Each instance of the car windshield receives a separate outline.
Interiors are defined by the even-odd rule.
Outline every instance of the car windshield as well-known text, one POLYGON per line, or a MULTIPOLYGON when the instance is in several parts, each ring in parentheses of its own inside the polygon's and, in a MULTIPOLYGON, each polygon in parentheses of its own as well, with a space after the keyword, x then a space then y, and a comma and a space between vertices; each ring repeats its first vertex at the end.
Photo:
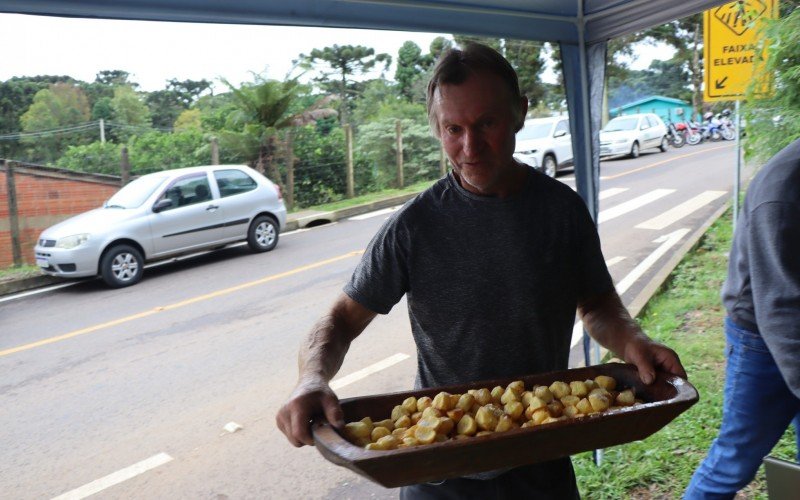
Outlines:
POLYGON ((552 123, 536 123, 534 124, 526 124, 517 134, 517 140, 527 140, 540 139, 548 136, 552 127, 552 123))
POLYGON ((634 130, 637 128, 638 122, 638 117, 619 117, 621 118, 616 118, 608 122, 602 130, 607 132, 634 130))
POLYGON ((105 205, 106 208, 122 208, 129 209, 136 208, 142 205, 165 180, 167 176, 149 175, 137 179, 129 183, 112 196, 105 205))

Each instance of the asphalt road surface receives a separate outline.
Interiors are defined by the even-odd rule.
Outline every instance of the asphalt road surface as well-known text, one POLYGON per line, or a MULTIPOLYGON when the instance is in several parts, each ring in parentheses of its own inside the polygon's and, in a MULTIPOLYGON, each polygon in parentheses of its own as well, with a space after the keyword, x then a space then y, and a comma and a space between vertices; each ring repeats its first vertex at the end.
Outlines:
MULTIPOLYGON (((203 499, 248 498, 394 498, 398 495, 324 460, 314 448, 293 449, 275 427, 274 415, 296 382, 298 346, 310 327, 338 295, 366 245, 388 214, 384 210, 322 227, 283 234, 275 251, 254 256, 243 245, 148 268, 141 283, 128 289, 108 290, 96 279, 56 289, 0 299, 0 499, 69 498, 180 498, 203 499)), ((605 257, 624 300, 629 303, 687 237, 731 198, 735 151, 733 143, 713 143, 660 153, 644 153, 639 159, 608 159, 601 163, 600 230, 605 257)), ((341 398, 412 389, 416 355, 403 302, 389 314, 377 318, 353 345, 334 385, 341 398)), ((574 187, 573 173, 565 171, 558 179, 574 187)))

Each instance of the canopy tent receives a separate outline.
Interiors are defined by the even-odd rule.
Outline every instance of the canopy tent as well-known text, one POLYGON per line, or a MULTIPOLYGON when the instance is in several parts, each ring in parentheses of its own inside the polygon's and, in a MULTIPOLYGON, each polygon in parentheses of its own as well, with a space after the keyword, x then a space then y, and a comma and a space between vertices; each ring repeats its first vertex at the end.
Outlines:
POLYGON ((560 44, 565 88, 572 131, 577 189, 596 221, 598 211, 599 157, 599 133, 607 40, 696 13, 726 2, 722 0, 541 0, 295 0, 288 1, 266 0, 70 0, 0 0, 0 12, 75 17, 213 23, 340 27, 452 33, 556 42, 560 44))
MULTIPOLYGON (((731 0, 527 0, 256 0, 0 0, 0 12, 75 17, 234 24, 340 27, 451 33, 555 42, 560 45, 565 88, 572 135, 577 189, 586 203, 593 218, 597 221, 599 178, 599 136, 607 40, 703 11, 731 0)), ((584 349, 588 360, 588 337, 584 332, 584 349)))

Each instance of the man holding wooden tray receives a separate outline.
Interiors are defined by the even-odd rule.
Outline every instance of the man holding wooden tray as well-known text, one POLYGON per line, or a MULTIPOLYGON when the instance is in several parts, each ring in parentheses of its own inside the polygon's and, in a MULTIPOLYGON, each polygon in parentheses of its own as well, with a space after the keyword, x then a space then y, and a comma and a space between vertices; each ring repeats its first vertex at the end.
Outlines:
MULTIPOLYGON (((626 361, 637 366, 643 383, 652 384, 657 370, 683 377, 687 376, 675 352, 647 337, 627 312, 615 290, 601 252, 598 233, 582 199, 567 186, 514 159, 515 135, 523 126, 529 102, 520 93, 517 76, 510 64, 492 48, 470 43, 465 48, 446 51, 438 63, 428 87, 428 112, 433 133, 440 139, 453 168, 450 173, 397 211, 376 234, 343 292, 326 315, 314 327, 299 354, 300 374, 297 386, 277 416, 277 425, 294 446, 314 445, 309 423, 314 416, 322 416, 339 429, 344 425, 341 408, 329 383, 340 367, 350 344, 378 314, 386 314, 406 294, 412 331, 418 350, 416 388, 425 388, 566 369, 576 308, 590 336, 626 361)), ((549 462, 402 488, 400 498, 579 498, 579 494, 569 457, 549 462)))

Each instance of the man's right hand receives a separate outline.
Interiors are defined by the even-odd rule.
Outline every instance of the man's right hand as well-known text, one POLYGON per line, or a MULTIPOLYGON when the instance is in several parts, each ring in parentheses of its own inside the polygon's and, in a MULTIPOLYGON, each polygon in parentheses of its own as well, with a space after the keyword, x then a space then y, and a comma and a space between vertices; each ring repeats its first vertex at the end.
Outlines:
POLYGON ((290 443, 297 447, 314 444, 311 429, 312 419, 323 417, 336 428, 343 429, 344 425, 343 413, 337 397, 331 388, 325 381, 317 379, 315 380, 301 380, 296 387, 285 404, 280 409, 276 417, 277 426, 287 437, 290 443))

